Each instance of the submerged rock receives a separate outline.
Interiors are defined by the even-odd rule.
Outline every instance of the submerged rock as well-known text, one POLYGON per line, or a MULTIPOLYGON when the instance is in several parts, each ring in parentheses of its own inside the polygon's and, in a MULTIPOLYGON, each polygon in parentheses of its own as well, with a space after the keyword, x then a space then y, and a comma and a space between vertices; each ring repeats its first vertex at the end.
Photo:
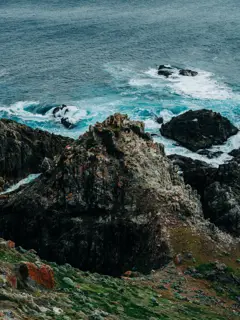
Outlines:
POLYGON ((198 72, 187 69, 181 69, 179 72, 180 75, 185 76, 190 76, 194 77, 194 76, 198 75, 198 72))
POLYGON ((52 159, 58 154, 59 154, 66 145, 73 141, 73 139, 56 135, 37 129, 35 130, 22 124, 20 124, 14 121, 5 119, 1 119, 0 122, 0 188, 6 189, 11 183, 4 187, 8 181, 12 180, 13 181, 19 180, 25 177, 29 174, 39 172, 39 167, 45 157, 52 159))
POLYGON ((197 151, 197 150, 211 147, 213 145, 221 144, 225 142, 229 137, 237 133, 238 129, 226 118, 219 113, 214 112, 210 110, 203 109, 194 111, 191 110, 180 115, 172 118, 168 123, 162 125, 160 130, 163 136, 164 136, 177 141, 183 146, 193 151, 197 151))
POLYGON ((93 127, 78 140, 66 148, 60 158, 55 162, 55 166, 50 175, 44 175, 25 189, 11 196, 9 200, 2 209, 0 217, 1 227, 5 236, 9 236, 20 245, 36 249, 41 256, 62 263, 68 262, 81 269, 116 275, 120 275, 127 270, 135 270, 147 273, 165 263, 171 255, 171 250, 166 233, 166 219, 176 219, 178 215, 193 216, 201 216, 201 208, 197 195, 186 187, 171 163, 165 155, 163 146, 153 142, 151 136, 144 132, 144 126, 142 122, 132 121, 125 115, 115 114, 102 123, 98 123, 93 127))

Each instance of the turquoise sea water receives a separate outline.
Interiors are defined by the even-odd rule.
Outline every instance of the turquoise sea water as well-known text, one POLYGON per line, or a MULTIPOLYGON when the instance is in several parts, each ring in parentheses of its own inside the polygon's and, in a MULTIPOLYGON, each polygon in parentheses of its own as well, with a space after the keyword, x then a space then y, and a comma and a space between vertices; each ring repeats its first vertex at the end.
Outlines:
MULTIPOLYGON (((154 114, 162 115, 166 121, 173 116, 189 109, 209 108, 222 113, 240 127, 240 0, 150 0, 146 1, 138 0, 98 0, 94 1, 64 0, 0 0, 0 116, 10 118, 29 125, 65 135, 76 137, 87 129, 88 125, 103 120, 115 111, 129 114, 133 118, 145 121, 146 127, 150 132, 158 132, 159 126, 154 121, 154 114), (178 67, 191 68, 200 72, 196 78, 177 77, 166 79, 157 75, 158 64, 170 64, 178 67), (66 129, 51 116, 51 108, 63 103, 71 106, 71 116, 77 126, 71 130, 66 129)), ((177 147, 170 141, 160 137, 159 140, 165 144, 167 152, 176 152, 192 155, 186 149, 177 147)), ((240 146, 240 140, 238 135, 221 148, 226 151, 240 146)))

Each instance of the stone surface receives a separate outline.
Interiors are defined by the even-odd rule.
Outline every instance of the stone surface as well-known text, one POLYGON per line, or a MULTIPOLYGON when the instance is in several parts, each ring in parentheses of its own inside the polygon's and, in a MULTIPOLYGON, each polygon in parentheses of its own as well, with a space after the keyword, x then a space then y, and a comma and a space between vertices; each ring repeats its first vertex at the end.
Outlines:
POLYGON ((165 222, 167 217, 175 219, 179 216, 201 216, 201 207, 198 199, 191 189, 187 188, 166 156, 162 145, 154 143, 150 135, 144 132, 144 124, 140 122, 130 121, 126 115, 115 114, 102 123, 98 123, 86 133, 77 141, 66 147, 60 158, 56 160, 54 169, 50 175, 43 175, 23 190, 11 195, 1 210, 0 223, 4 234, 26 248, 30 245, 43 257, 62 263, 67 262, 84 270, 88 270, 115 275, 121 275, 125 270, 134 270, 146 273, 166 263, 171 255, 167 238, 165 234, 165 222))
POLYGON ((180 71, 179 69, 179 74, 185 76, 191 76, 193 77, 198 75, 198 72, 192 70, 186 69, 181 69, 180 71))
POLYGON ((52 112, 54 117, 55 118, 59 118, 61 123, 65 128, 70 129, 74 128, 74 126, 75 126, 73 122, 69 116, 69 108, 67 105, 63 104, 62 105, 54 108, 52 112))
POLYGON ((240 182, 240 158, 235 158, 228 162, 219 166, 219 168, 213 168, 207 163, 182 156, 176 155, 171 155, 169 158, 182 169, 185 182, 197 190, 201 197, 202 204, 205 217, 210 219, 212 222, 223 230, 231 233, 236 236, 240 236, 240 192, 239 188, 240 182))
POLYGON ((160 130, 163 136, 170 138, 177 141, 183 146, 193 151, 196 151, 200 149, 212 147, 210 146, 214 145, 221 144, 225 142, 229 137, 237 133, 238 129, 226 118, 219 113, 214 112, 210 110, 203 109, 194 111, 191 110, 180 115, 172 118, 168 123, 162 125, 160 130))
POLYGON ((1 119, 0 124, 0 187, 5 185, 5 190, 9 185, 8 180, 19 180, 31 173, 39 173, 39 167, 45 157, 53 159, 55 155, 59 154, 67 144, 73 141, 72 139, 51 134, 37 129, 35 130, 11 120, 1 119))

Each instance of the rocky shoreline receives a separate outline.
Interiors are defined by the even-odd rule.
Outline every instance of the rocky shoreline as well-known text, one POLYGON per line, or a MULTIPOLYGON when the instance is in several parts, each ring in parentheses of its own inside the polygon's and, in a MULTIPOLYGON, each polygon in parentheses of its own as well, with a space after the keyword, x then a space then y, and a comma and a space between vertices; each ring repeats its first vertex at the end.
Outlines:
MULTIPOLYGON (((2 159, 0 178, 2 191, 8 184, 18 181, 31 173, 43 173, 37 179, 17 190, 0 197, 0 230, 2 237, 13 241, 27 249, 35 249, 41 258, 61 264, 68 263, 84 271, 96 272, 113 276, 120 276, 129 270, 138 274, 151 274, 152 270, 166 268, 173 260, 176 266, 185 264, 183 256, 187 253, 200 263, 207 263, 213 260, 206 257, 203 248, 208 246, 209 254, 220 258, 226 251, 236 259, 239 251, 240 221, 239 185, 240 169, 239 149, 231 152, 232 160, 215 168, 204 162, 177 155, 166 156, 163 145, 154 142, 150 134, 146 133, 142 122, 130 120, 127 115, 114 114, 101 123, 97 123, 76 140, 54 135, 38 130, 34 130, 10 120, 0 120, 0 129, 1 133, 0 148, 2 159), (195 241, 199 241, 199 247, 194 245, 195 241)), ((162 125, 161 133, 194 151, 224 142, 239 131, 228 120, 217 113, 205 110, 187 112, 162 125)))

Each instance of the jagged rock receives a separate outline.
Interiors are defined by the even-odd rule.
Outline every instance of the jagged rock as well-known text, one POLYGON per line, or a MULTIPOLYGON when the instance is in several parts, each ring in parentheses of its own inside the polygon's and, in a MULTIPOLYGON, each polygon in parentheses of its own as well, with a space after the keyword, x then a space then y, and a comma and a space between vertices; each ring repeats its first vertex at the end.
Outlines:
POLYGON ((74 128, 74 124, 69 118, 67 115, 69 114, 69 107, 67 105, 63 104, 62 106, 55 107, 52 112, 55 119, 56 118, 60 118, 60 121, 63 126, 68 129, 70 129, 74 128))
POLYGON ((226 118, 219 113, 214 112, 210 110, 203 109, 194 111, 191 110, 180 115, 172 118, 168 123, 162 125, 161 130, 162 135, 175 140, 185 147, 193 151, 197 151, 197 150, 211 147, 213 145, 221 144, 225 142, 229 137, 237 133, 238 129, 226 118))
POLYGON ((194 76, 198 75, 198 72, 187 69, 181 69, 180 71, 179 69, 179 74, 185 76, 190 76, 194 77, 194 76))
POLYGON ((185 183, 190 184, 192 188, 197 190, 201 197, 202 204, 205 217, 210 219, 213 223, 223 230, 228 232, 236 236, 240 236, 240 192, 239 188, 240 182, 240 159, 234 159, 225 164, 219 166, 219 168, 214 168, 205 162, 177 155, 168 156, 174 163, 180 167, 183 172, 185 183))
MULTIPOLYGON (((55 135, 37 129, 35 130, 11 120, 1 119, 0 122, 0 169, 1 185, 5 184, 9 180, 19 180, 31 173, 35 173, 39 172, 39 167, 45 157, 53 159, 55 155, 59 154, 65 146, 73 141, 73 139, 55 135)), ((6 189, 5 185, 4 189, 6 189)))
POLYGON ((187 157, 175 154, 167 156, 173 161, 175 165, 179 166, 183 173, 183 176, 185 183, 191 185, 193 189, 197 190, 200 196, 203 197, 204 192, 207 187, 212 183, 214 182, 216 176, 217 170, 218 169, 210 166, 210 165, 203 161, 197 160, 187 157))
POLYGON ((84 270, 88 270, 115 275, 120 275, 127 270, 135 270, 145 273, 157 268, 166 262, 171 255, 168 240, 165 234, 166 230, 165 221, 168 216, 175 220, 179 215, 192 216, 201 216, 201 207, 196 194, 186 187, 173 166, 165 155, 163 146, 154 142, 149 134, 144 132, 144 124, 140 122, 130 121, 126 115, 115 114, 102 123, 98 123, 71 145, 66 147, 60 158, 56 160, 55 167, 50 176, 43 175, 23 190, 11 195, 6 205, 1 209, 0 222, 4 235, 16 241, 17 245, 22 245, 27 248, 32 247, 43 257, 62 263, 68 262, 84 270))
POLYGON ((197 152, 198 154, 206 156, 209 160, 210 159, 216 158, 222 155, 224 153, 221 151, 211 151, 207 149, 203 150, 200 150, 197 152))
POLYGON ((46 157, 43 160, 43 161, 40 166, 40 171, 43 173, 50 173, 52 170, 54 166, 54 162, 53 160, 46 157))
POLYGON ((162 124, 164 120, 163 117, 157 117, 156 115, 155 120, 158 124, 162 124))

